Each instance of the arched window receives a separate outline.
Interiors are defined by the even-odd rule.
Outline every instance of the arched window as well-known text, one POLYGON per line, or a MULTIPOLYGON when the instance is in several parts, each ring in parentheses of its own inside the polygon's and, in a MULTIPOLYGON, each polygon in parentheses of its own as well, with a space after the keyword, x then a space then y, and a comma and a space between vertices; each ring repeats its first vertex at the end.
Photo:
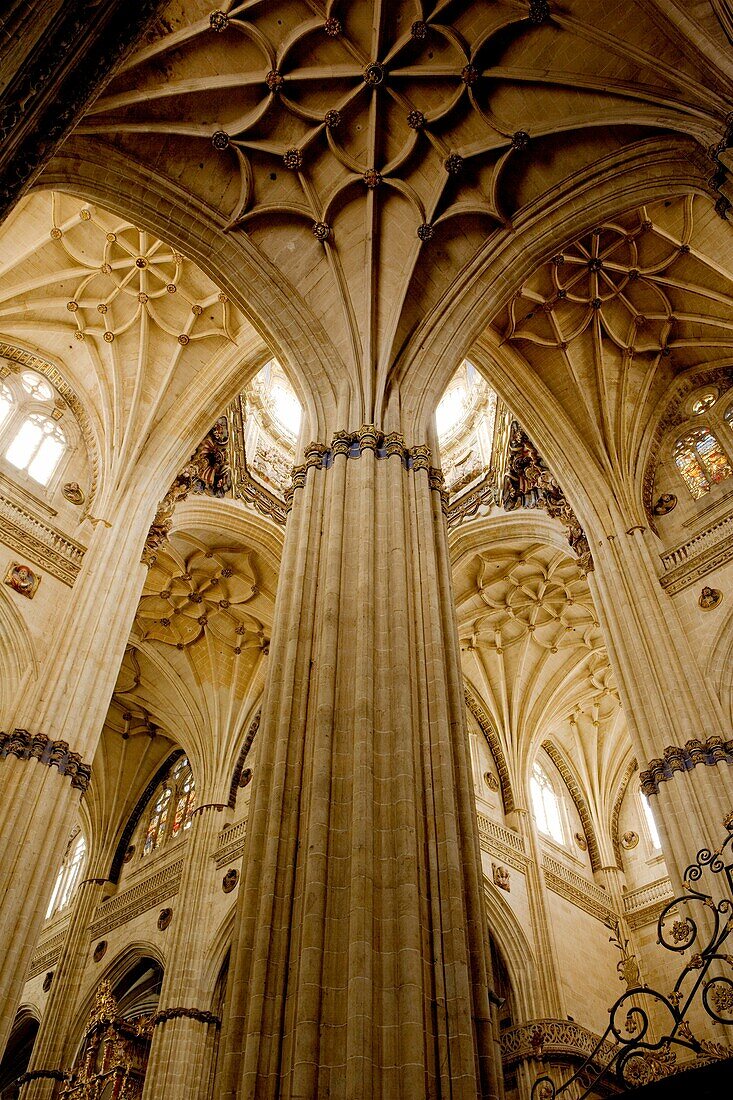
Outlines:
POLYGON ((714 391, 706 391, 693 403, 691 412, 695 415, 700 415, 715 404, 718 394, 714 391))
POLYGON ((184 755, 173 766, 165 779, 154 795, 152 800, 152 808, 148 819, 142 853, 142 858, 159 849, 170 839, 178 836, 190 828, 192 815, 196 804, 195 783, 188 759, 184 755))
POLYGON ((184 756, 175 766, 171 774, 172 778, 177 786, 177 797, 175 813, 172 828, 172 835, 175 836, 189 828, 191 824, 191 817, 196 804, 195 787, 193 777, 187 760, 184 756))
POLYGON ((46 914, 46 919, 67 907, 73 896, 74 891, 79 880, 86 853, 86 847, 83 835, 79 833, 76 838, 70 843, 69 848, 60 868, 46 914))
POLYGON ((14 405, 14 399, 11 391, 7 385, 0 383, 0 426, 4 423, 8 417, 14 405))
POLYGON ((31 413, 22 423, 12 440, 6 452, 6 459, 18 469, 27 471, 32 478, 44 486, 48 484, 66 447, 66 439, 59 425, 48 417, 40 413, 31 413))
POLYGON ((733 475, 733 470, 727 457, 716 438, 708 428, 700 428, 689 433, 678 441, 674 449, 674 460, 692 496, 697 499, 709 491, 711 484, 718 483, 733 475))
POLYGON ((164 787, 158 796, 149 819, 143 850, 143 857, 158 848, 161 844, 165 836, 165 829, 172 792, 169 787, 164 787))
POLYGON ((539 830, 559 844, 564 844, 565 840, 561 817, 559 800, 553 785, 547 774, 540 764, 535 762, 530 783, 530 790, 535 820, 539 830))
POLYGON ((648 798, 643 792, 640 795, 645 818, 652 847, 657 850, 661 850, 661 843, 658 830, 648 798))

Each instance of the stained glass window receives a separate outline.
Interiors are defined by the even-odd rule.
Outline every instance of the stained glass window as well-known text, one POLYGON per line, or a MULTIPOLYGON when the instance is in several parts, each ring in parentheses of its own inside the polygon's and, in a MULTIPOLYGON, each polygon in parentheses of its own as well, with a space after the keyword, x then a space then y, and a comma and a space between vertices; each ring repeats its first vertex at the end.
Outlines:
POLYGON ((733 430, 733 403, 727 409, 724 415, 725 420, 727 425, 733 430))
POLYGON ((172 830, 172 835, 176 836, 181 831, 190 828, 192 814, 196 804, 195 789, 192 773, 189 771, 188 775, 181 785, 179 790, 172 830))
POLYGON ((564 844, 565 839, 561 819, 559 801, 552 783, 545 771, 539 763, 535 763, 530 783, 530 790, 536 823, 539 830, 559 844, 564 844))
POLYGON ((694 415, 700 415, 714 404, 717 399, 717 395, 714 391, 709 391, 700 396, 692 405, 692 411, 694 415))
POLYGON ((148 822, 143 846, 142 857, 162 847, 169 839, 179 836, 191 826, 192 816, 196 806, 195 782, 187 756, 181 756, 173 765, 163 783, 152 799, 152 808, 148 822))
POLYGON ((172 793, 170 787, 165 786, 156 800, 148 825, 143 850, 143 857, 160 847, 165 835, 165 825, 172 793))
POLYGON ((674 453, 675 462, 688 488, 695 499, 699 499, 704 493, 708 492, 712 483, 717 483, 733 475, 733 468, 715 436, 706 428, 699 428, 677 442, 674 453))

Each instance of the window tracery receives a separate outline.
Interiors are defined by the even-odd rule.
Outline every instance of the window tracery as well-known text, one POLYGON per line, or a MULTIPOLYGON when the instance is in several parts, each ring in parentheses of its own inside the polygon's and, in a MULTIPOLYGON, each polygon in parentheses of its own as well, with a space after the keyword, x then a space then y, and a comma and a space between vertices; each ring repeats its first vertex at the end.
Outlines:
POLYGON ((25 370, 16 378, 10 378, 0 384, 0 452, 16 470, 25 472, 41 486, 48 486, 68 447, 67 437, 58 422, 61 412, 56 404, 53 387, 35 371, 25 370))
POLYGON ((79 880, 86 854, 86 846, 83 834, 80 832, 71 838, 66 854, 59 869, 54 887, 46 913, 46 919, 67 907, 72 899, 74 892, 79 880))
POLYGON ((560 801, 553 785, 546 771, 539 762, 535 762, 530 781, 530 791, 535 819, 538 830, 562 846, 565 842, 565 838, 560 809, 560 801))
POLYGON ((712 391, 708 391, 695 400, 691 410, 694 415, 700 415, 710 408, 714 404, 717 399, 716 393, 712 391))
POLYGON ((174 765, 166 778, 151 799, 152 808, 148 816, 141 858, 144 858, 162 847, 171 839, 181 835, 190 828, 192 817, 196 804, 195 782, 187 757, 183 756, 174 765))
POLYGON ((702 427, 690 432, 677 441, 674 450, 674 461, 693 498, 698 499, 710 490, 712 484, 718 483, 733 475, 733 467, 717 438, 708 427, 702 427))

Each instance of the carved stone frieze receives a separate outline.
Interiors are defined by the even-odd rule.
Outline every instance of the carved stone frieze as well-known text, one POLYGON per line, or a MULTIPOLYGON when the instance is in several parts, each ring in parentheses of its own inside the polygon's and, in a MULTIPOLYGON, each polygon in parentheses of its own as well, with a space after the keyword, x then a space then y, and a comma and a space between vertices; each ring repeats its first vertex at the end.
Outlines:
MULTIPOLYGON (((540 1054, 544 1057, 563 1056, 583 1060, 593 1053, 600 1038, 589 1030, 574 1022, 549 1018, 543 1018, 507 1029, 501 1036, 502 1059, 506 1069, 523 1060, 535 1058, 540 1054)), ((613 1044, 607 1041, 597 1053, 599 1065, 605 1065, 613 1054, 613 1044)))
POLYGON ((45 765, 56 767, 61 775, 68 775, 73 788, 84 791, 88 788, 91 776, 91 766, 83 762, 80 754, 70 751, 68 743, 64 741, 55 741, 40 733, 32 735, 28 730, 16 728, 10 733, 0 732, 0 759, 12 755, 24 760, 34 759, 45 765))
POLYGON ((193 1008, 183 1007, 171 1007, 155 1013, 151 1020, 151 1025, 155 1027, 168 1021, 178 1019, 189 1019, 208 1025, 212 1025, 218 1029, 221 1027, 221 1019, 210 1011, 193 1008))
POLYGON ((308 470, 312 467, 326 470, 331 468, 336 456, 344 456, 349 459, 358 459, 367 451, 372 452, 378 461, 395 456, 399 458, 405 470, 414 472, 425 470, 428 474, 430 488, 440 494, 441 505, 445 514, 448 506, 448 498, 441 471, 430 464, 431 452, 427 445, 407 446, 402 435, 398 433, 385 434, 373 425, 363 425, 354 432, 340 431, 335 433, 330 447, 317 442, 310 443, 305 451, 305 462, 293 469, 292 484, 286 492, 287 508, 291 507, 295 490, 304 487, 308 470))
POLYGON ((690 771, 699 765, 715 766, 720 763, 733 764, 733 739, 725 741, 721 737, 713 736, 704 741, 693 739, 686 742, 684 747, 670 746, 665 748, 663 757, 652 759, 640 776, 641 791, 648 796, 658 793, 660 784, 671 780, 675 773, 690 771))
POLYGON ((553 518, 559 519, 565 528, 568 541, 583 572, 593 571, 594 566, 589 544, 584 531, 562 490, 534 445, 519 424, 515 421, 511 424, 507 466, 501 493, 501 501, 505 511, 521 508, 540 508, 553 518))
POLYGON ((184 499, 192 492, 221 498, 229 494, 233 488, 227 448, 229 433, 227 417, 221 416, 194 452, 186 465, 178 475, 159 505, 146 539, 141 561, 150 567, 155 563, 158 551, 166 540, 171 529, 176 504, 184 499))

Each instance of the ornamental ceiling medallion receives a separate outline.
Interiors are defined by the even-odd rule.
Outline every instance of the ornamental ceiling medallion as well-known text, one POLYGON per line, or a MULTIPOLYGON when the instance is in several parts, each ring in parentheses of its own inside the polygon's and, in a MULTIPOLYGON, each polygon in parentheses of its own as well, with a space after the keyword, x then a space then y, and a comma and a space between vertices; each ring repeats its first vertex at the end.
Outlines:
POLYGON ((239 547, 197 545, 192 536, 178 535, 159 552, 149 572, 137 612, 136 627, 141 640, 157 641, 182 649, 193 644, 205 635, 237 653, 247 648, 262 648, 266 643, 263 618, 269 619, 271 608, 269 599, 261 597, 253 554, 239 547))
POLYGON ((617 11, 594 11, 592 20, 579 0, 559 6, 540 0, 479 0, 418 4, 411 0, 354 0, 333 5, 301 0, 235 0, 216 9, 173 0, 145 46, 129 59, 74 132, 78 147, 101 140, 173 181, 232 231, 243 231, 322 320, 349 365, 371 386, 371 367, 388 368, 394 354, 468 261, 517 214, 557 183, 627 146, 672 130, 700 143, 701 154, 725 134, 728 82, 713 66, 705 89, 693 80, 701 62, 693 48, 669 37, 638 7, 634 10, 633 44, 625 42, 617 11), (654 42, 654 52, 645 53, 639 42, 654 42))

